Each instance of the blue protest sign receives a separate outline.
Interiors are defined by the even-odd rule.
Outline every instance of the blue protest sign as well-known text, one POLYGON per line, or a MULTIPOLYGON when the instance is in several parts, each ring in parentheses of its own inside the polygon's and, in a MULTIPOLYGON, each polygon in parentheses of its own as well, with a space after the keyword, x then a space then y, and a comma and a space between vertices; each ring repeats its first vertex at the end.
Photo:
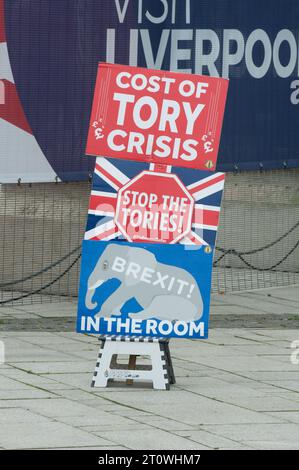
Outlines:
POLYGON ((82 260, 78 307, 77 331, 83 333, 96 333, 114 335, 124 335, 156 337, 207 338, 213 252, 209 246, 165 245, 149 243, 130 243, 123 241, 111 242, 84 240, 82 250, 82 260))

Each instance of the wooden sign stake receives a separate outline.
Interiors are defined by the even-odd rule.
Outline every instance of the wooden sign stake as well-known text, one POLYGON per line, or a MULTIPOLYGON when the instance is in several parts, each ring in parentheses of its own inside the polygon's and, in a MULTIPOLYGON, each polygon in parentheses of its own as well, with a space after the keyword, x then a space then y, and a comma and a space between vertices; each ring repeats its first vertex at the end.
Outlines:
MULTIPOLYGON (((136 368, 136 364, 137 356, 135 355, 131 355, 130 354, 129 359, 128 369, 131 370, 136 368)), ((127 379, 126 382, 127 385, 133 385, 133 380, 131 379, 127 379)))

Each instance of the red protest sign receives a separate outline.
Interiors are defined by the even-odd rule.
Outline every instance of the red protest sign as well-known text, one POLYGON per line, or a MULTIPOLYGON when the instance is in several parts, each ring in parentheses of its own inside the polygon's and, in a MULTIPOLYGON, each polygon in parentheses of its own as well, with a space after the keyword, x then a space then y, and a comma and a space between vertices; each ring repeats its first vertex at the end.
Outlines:
POLYGON ((228 85, 228 79, 161 71, 128 66, 100 63, 98 70, 86 150, 88 155, 103 156, 191 168, 215 170, 228 85))
POLYGON ((189 233, 191 229, 194 205, 194 199, 183 184, 175 174, 161 173, 150 171, 143 171, 121 188, 118 192, 115 219, 115 223, 127 240, 135 242, 176 243, 189 233))

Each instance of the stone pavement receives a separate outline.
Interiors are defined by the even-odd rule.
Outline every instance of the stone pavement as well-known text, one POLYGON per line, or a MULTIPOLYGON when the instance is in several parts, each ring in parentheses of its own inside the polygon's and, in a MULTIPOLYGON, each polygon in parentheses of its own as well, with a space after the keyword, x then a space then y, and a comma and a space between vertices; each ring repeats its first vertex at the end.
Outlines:
POLYGON ((105 389, 91 389, 90 385, 98 349, 97 338, 74 333, 75 303, 54 303, 0 308, 0 339, 5 347, 5 361, 0 367, 0 449, 81 448, 105 450, 114 449, 175 449, 179 450, 224 449, 299 449, 299 287, 294 286, 213 297, 210 336, 206 341, 172 340, 170 344, 177 381, 169 392, 155 391, 150 388, 115 386, 105 389), (292 344, 297 340, 298 355, 292 344))

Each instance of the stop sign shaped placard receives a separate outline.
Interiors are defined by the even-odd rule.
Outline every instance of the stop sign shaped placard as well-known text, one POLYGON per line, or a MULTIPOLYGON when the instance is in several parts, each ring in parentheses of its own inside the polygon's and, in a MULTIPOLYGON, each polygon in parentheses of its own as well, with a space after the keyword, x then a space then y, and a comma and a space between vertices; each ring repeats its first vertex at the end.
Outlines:
POLYGON ((192 216, 194 208, 194 199, 180 180, 175 174, 154 172, 152 171, 143 171, 123 186, 118 192, 116 210, 115 223, 126 239, 132 242, 175 243, 186 236, 191 230, 192 216))

